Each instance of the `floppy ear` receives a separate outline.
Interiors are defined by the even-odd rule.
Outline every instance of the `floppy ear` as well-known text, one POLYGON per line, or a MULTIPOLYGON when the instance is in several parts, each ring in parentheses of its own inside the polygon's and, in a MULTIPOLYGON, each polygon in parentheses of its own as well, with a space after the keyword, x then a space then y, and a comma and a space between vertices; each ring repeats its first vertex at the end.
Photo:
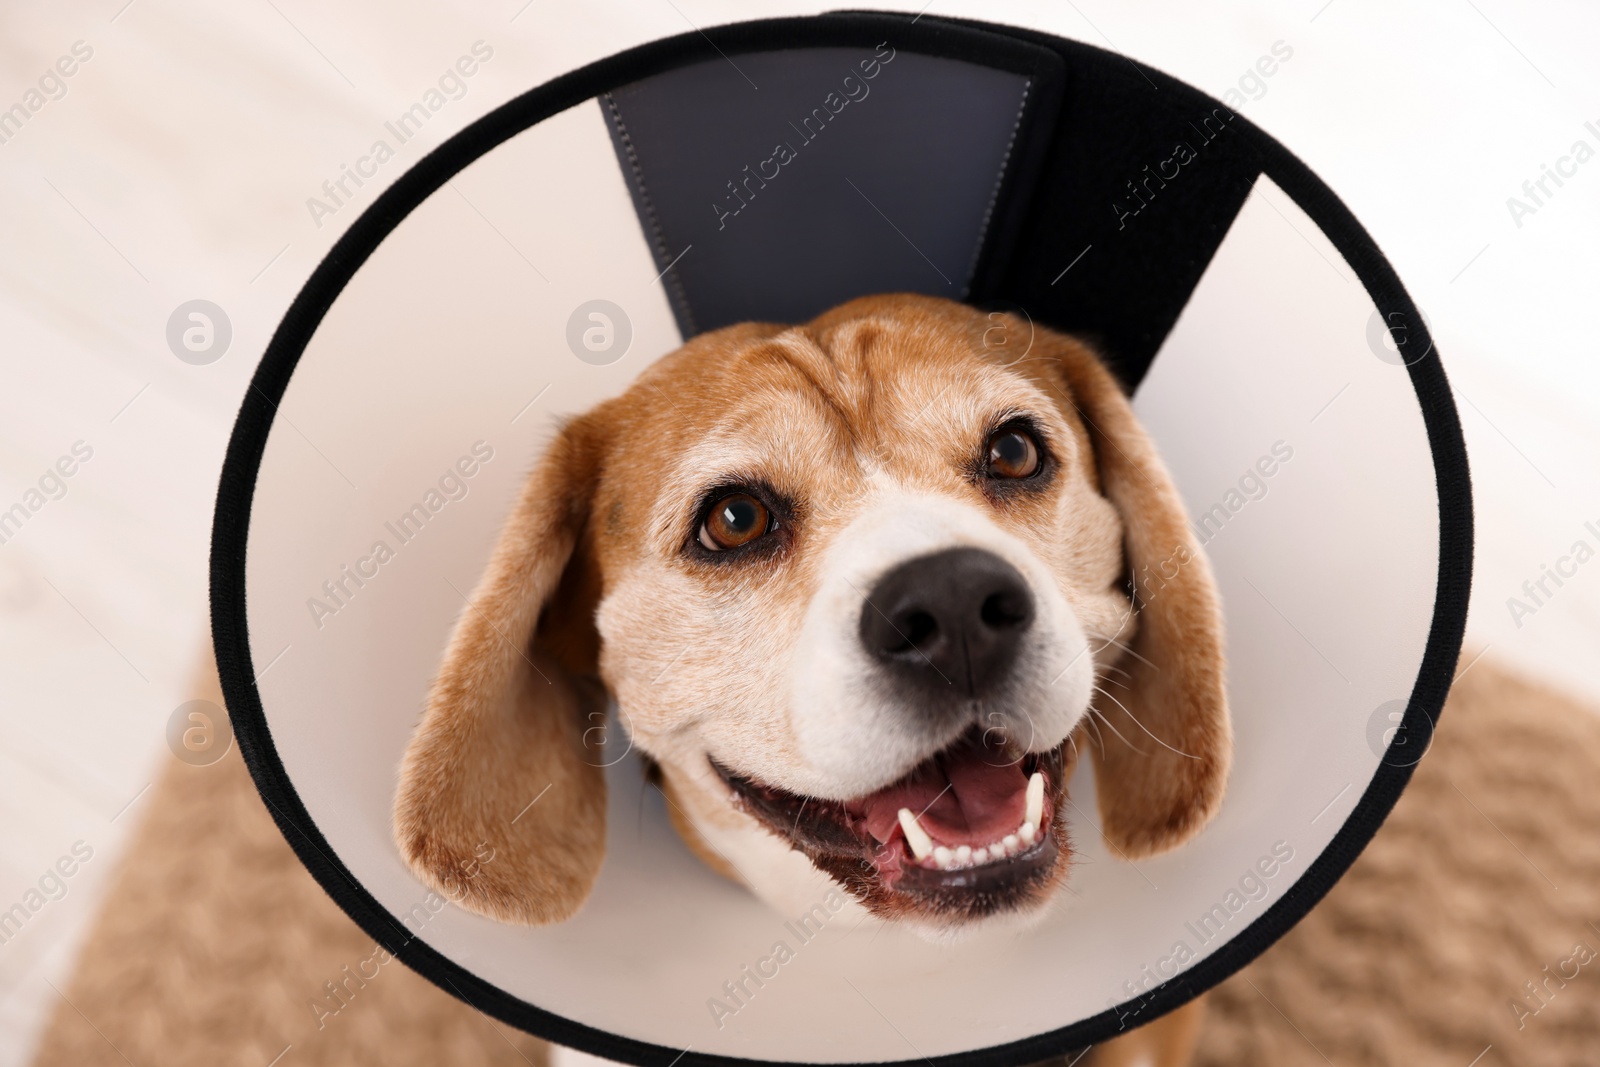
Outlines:
POLYGON ((567 919, 581 906, 597 875, 604 855, 606 795, 600 760, 584 745, 589 726, 604 725, 591 676, 598 643, 592 620, 596 583, 588 554, 581 546, 599 465, 600 439, 582 419, 563 429, 533 472, 506 523, 489 563, 456 625, 421 719, 402 761, 394 812, 395 839, 412 871, 429 886, 473 912, 506 922, 541 924, 567 919))
POLYGON ((1066 382, 1069 404, 1077 410, 1092 443, 1103 493, 1123 517, 1126 568, 1133 581, 1136 631, 1118 665, 1128 673, 1124 683, 1110 677, 1094 705, 1104 721, 1096 750, 1096 781, 1104 835, 1111 844, 1131 859, 1174 848, 1198 833, 1220 808, 1231 758, 1231 729, 1226 697, 1223 629, 1217 588, 1173 482, 1117 381, 1089 348, 1073 339, 1057 336, 1047 342, 1066 382))

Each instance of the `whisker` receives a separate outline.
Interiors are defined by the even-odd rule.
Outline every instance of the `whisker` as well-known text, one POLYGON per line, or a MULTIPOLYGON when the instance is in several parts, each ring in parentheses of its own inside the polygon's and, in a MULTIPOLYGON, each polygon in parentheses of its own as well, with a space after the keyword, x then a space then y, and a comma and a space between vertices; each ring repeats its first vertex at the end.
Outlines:
POLYGON ((1129 622, 1133 619, 1133 613, 1131 607, 1118 622, 1115 631, 1101 639, 1099 647, 1094 650, 1096 654, 1103 652, 1108 648, 1115 647, 1124 652, 1130 650, 1126 644, 1118 641, 1118 637, 1127 630, 1129 622))
POLYGON ((1183 757, 1197 760, 1201 758, 1176 749, 1155 735, 1139 721, 1127 707, 1113 695, 1096 685, 1095 690, 1110 699, 1120 707, 1136 725, 1155 741, 1163 747, 1183 757))
POLYGON ((1114 638, 1108 638, 1107 643, 1120 649, 1126 654, 1141 662, 1155 670, 1159 670, 1158 666, 1134 650, 1124 642, 1119 641, 1114 638))
POLYGON ((1099 734, 1099 724, 1094 721, 1093 715, 1086 715, 1083 718, 1083 725, 1085 729, 1083 736, 1098 746, 1102 753, 1106 752, 1106 745, 1102 744, 1099 734), (1094 729, 1094 736, 1090 737, 1086 728, 1090 728, 1091 725, 1094 729))
POLYGON ((1109 684, 1117 685, 1124 688, 1131 688, 1131 676, 1127 671, 1111 666, 1100 667, 1101 679, 1109 684), (1112 679, 1112 675, 1120 676, 1120 679, 1112 679))
POLYGON ((1090 711, 1092 716, 1097 716, 1101 722, 1122 740, 1125 745, 1142 755, 1149 755, 1144 750, 1132 744, 1111 722, 1105 714, 1097 709, 1091 708, 1090 711))
POLYGON ((1101 650, 1114 647, 1125 653, 1131 652, 1131 647, 1124 642, 1118 640, 1118 635, 1122 633, 1125 627, 1120 623, 1118 629, 1112 634, 1104 638, 1101 646, 1101 650))
POLYGON ((1025 745, 1020 746, 1024 754, 1030 752, 1038 735, 1038 730, 1030 711, 1023 709, 1022 714, 1028 723, 1030 732, 1028 741, 1025 745))
POLYGON ((1100 731, 1098 723, 1094 720, 1091 708, 1091 715, 1085 718, 1083 721, 1085 725, 1093 728, 1095 735, 1094 740, 1099 750, 1103 755, 1105 750, 1104 747, 1103 736, 1100 731))

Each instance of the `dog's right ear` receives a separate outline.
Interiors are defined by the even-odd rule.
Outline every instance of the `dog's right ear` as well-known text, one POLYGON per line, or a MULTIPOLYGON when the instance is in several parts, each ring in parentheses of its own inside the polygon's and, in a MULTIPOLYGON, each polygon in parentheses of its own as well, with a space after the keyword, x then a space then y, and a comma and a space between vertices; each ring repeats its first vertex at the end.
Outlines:
POLYGON ((597 585, 583 539, 605 443, 587 417, 565 426, 535 468, 502 531, 491 560, 455 627, 423 714, 402 761, 394 812, 394 833, 404 859, 420 879, 466 909, 501 921, 540 925, 569 918, 586 899, 604 858, 606 794, 600 759, 584 743, 605 709, 582 679, 594 671, 593 599, 597 585))

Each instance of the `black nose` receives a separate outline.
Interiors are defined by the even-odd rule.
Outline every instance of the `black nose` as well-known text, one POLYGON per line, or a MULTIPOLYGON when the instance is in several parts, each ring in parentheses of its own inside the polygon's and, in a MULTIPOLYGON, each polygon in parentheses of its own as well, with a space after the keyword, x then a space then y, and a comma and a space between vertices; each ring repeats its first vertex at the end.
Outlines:
POLYGON ((971 697, 982 696, 1006 676, 1015 661, 1020 640, 1033 621, 1034 602, 1023 576, 1012 566, 991 552, 973 548, 956 548, 909 560, 888 572, 871 591, 861 612, 860 636, 867 653, 909 684, 971 697))

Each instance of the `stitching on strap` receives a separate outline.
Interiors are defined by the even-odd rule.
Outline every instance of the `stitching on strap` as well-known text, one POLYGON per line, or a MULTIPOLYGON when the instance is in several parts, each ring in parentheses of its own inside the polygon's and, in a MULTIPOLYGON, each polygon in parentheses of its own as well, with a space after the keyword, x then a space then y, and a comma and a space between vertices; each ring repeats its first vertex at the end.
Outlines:
POLYGON ((1031 79, 1025 80, 1013 126, 1000 165, 993 189, 981 222, 977 239, 967 271, 961 295, 963 300, 969 295, 971 287, 984 246, 991 221, 1009 165, 1009 161, 1017 140, 1031 87, 1031 79))
MULTIPOLYGON (((672 263, 669 249, 654 206, 646 185, 638 157, 613 95, 609 92, 602 95, 605 105, 627 154, 635 185, 644 206, 655 250, 662 263, 672 263)), ((698 333, 692 311, 674 265, 665 272, 670 294, 691 334, 698 333)))

